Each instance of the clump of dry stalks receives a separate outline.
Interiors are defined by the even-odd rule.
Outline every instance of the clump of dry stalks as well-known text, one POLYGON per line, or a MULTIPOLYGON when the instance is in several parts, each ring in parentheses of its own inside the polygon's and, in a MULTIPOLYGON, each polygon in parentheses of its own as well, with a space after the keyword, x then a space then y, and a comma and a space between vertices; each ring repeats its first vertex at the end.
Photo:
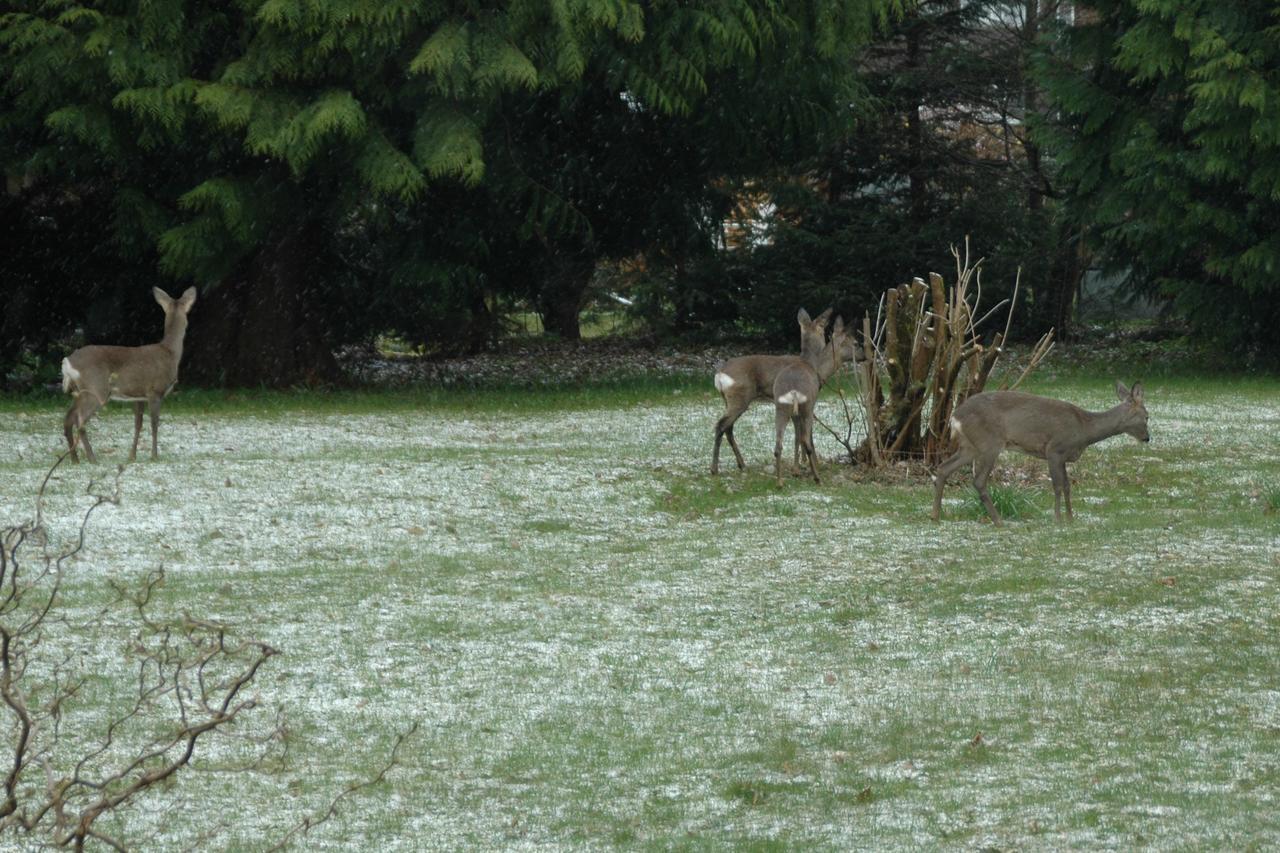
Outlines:
MULTIPOLYGON (((971 261, 967 242, 964 251, 951 247, 957 270, 955 285, 948 290, 941 275, 930 272, 928 285, 920 278, 885 292, 878 307, 874 324, 868 313, 863 320, 863 343, 866 359, 855 368, 859 384, 858 405, 854 405, 840 393, 844 424, 841 432, 822 422, 822 426, 845 446, 852 460, 879 468, 900 460, 916 460, 932 468, 955 450, 950 430, 950 415, 968 396, 985 390, 1005 346, 1022 277, 1019 269, 1012 296, 980 314, 982 292, 981 259, 971 261), (1005 327, 984 344, 978 329, 1002 309, 1006 309, 1005 327), (863 440, 855 445, 855 433, 862 432, 863 440)), ((1052 328, 1036 342, 1018 374, 1003 377, 997 389, 1015 389, 1054 347, 1052 328)))

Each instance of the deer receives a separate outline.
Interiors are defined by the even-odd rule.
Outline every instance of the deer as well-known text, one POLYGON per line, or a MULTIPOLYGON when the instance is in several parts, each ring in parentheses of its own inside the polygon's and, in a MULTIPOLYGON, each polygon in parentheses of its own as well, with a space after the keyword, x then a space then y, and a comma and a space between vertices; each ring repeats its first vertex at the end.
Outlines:
POLYGON ((973 484, 993 524, 998 527, 1003 524, 988 492, 987 482, 995 462, 1005 448, 1011 446, 1038 458, 1047 460, 1055 498, 1055 521, 1062 522, 1061 505, 1065 499, 1067 520, 1073 520, 1070 481, 1065 464, 1077 461, 1087 447, 1111 437, 1125 433, 1144 443, 1150 442, 1142 383, 1135 383, 1131 389, 1118 380, 1115 387, 1120 404, 1108 410, 1099 412, 1087 411, 1065 401, 1012 391, 996 391, 976 394, 964 401, 954 412, 950 422, 951 432, 959 441, 958 451, 940 465, 934 477, 935 490, 932 517, 935 522, 939 520, 944 485, 948 477, 964 464, 973 463, 973 484))
POLYGON ((133 443, 128 459, 135 462, 141 432, 144 408, 149 408, 152 444, 151 459, 158 459, 157 435, 161 402, 176 384, 188 321, 187 316, 196 299, 197 289, 190 286, 177 301, 159 288, 153 288, 153 296, 165 313, 164 336, 158 343, 134 347, 99 345, 83 346, 62 360, 63 391, 72 393, 74 400, 64 419, 64 432, 72 461, 78 464, 77 444, 82 443, 89 463, 98 462, 86 433, 87 421, 110 400, 133 402, 135 415, 133 443))
MULTIPOLYGON (((726 438, 735 456, 739 470, 745 470, 745 462, 733 434, 734 424, 755 400, 772 400, 774 382, 779 371, 793 362, 798 357, 791 355, 747 355, 733 358, 717 366, 713 383, 726 404, 726 412, 716 423, 711 474, 716 475, 719 471, 718 462, 722 439, 726 438)), ((801 358, 816 363, 825 347, 826 327, 832 311, 830 307, 813 320, 802 307, 796 315, 801 334, 801 358)))
POLYGON ((778 372, 773 385, 773 397, 775 401, 775 442, 774 455, 777 486, 782 487, 782 444, 788 421, 792 422, 797 449, 795 465, 799 468, 799 451, 802 447, 807 457, 814 482, 820 484, 813 439, 814 410, 819 391, 829 378, 837 372, 845 361, 858 361, 861 353, 855 345, 854 335, 846 331, 841 317, 836 317, 831 337, 817 358, 812 361, 801 358, 794 358, 778 372))

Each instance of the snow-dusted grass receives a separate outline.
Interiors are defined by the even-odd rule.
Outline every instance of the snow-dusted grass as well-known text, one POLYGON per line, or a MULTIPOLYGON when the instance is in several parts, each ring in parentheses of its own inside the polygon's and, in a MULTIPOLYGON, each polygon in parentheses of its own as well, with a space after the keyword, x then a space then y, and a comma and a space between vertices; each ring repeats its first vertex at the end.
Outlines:
MULTIPOLYGON (((838 448, 820 433, 824 486, 793 476, 780 492, 771 485, 772 410, 753 408, 736 430, 751 470, 708 476, 712 427, 721 405, 707 389, 545 396, 534 393, 306 398, 180 394, 166 408, 159 459, 126 469, 122 504, 100 510, 66 601, 72 611, 91 615, 106 579, 132 579, 161 562, 169 575, 160 607, 230 622, 284 650, 264 671, 257 692, 288 712, 289 749, 279 773, 197 773, 162 796, 192 807, 179 822, 157 805, 134 817, 138 834, 167 823, 161 843, 190 844, 210 822, 226 824, 218 846, 256 847, 382 765, 394 735, 415 720, 421 727, 387 782, 361 792, 308 838, 310 847, 377 849, 637 845, 868 848, 1272 848, 1280 843, 1280 520, 1267 503, 1280 479, 1280 381, 1149 380, 1152 444, 1118 438, 1090 450, 1073 468, 1076 524, 1055 526, 1045 463, 1008 453, 998 477, 1039 494, 1039 507, 1000 531, 966 513, 969 485, 955 477, 940 526, 928 522, 932 490, 926 482, 870 482, 830 460, 838 448)), ((0 519, 26 517, 34 490, 60 446, 60 404, 7 402, 0 423, 0 519)), ((70 536, 87 478, 126 456, 133 416, 116 405, 93 428, 103 465, 58 469, 48 505, 56 536, 70 536)), ((1072 375, 1037 387, 1097 409, 1111 404, 1110 378, 1072 375)))

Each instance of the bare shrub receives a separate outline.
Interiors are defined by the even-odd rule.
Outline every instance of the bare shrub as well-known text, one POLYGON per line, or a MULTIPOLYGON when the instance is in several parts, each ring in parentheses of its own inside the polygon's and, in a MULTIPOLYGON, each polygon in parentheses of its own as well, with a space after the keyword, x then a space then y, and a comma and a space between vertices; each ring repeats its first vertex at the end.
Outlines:
MULTIPOLYGON (((167 618, 156 614, 155 598, 165 579, 163 568, 152 569, 133 585, 108 581, 106 599, 91 614, 69 601, 67 583, 73 559, 84 549, 89 522, 99 508, 120 502, 121 467, 108 482, 90 482, 86 490, 91 499, 69 544, 56 549, 43 519, 47 484, 66 454, 47 473, 37 493, 35 519, 3 529, 0 539, 0 733, 0 843, 83 848, 90 839, 119 851, 157 839, 126 838, 128 828, 147 822, 129 820, 161 796, 172 797, 178 777, 186 777, 198 752, 215 754, 221 772, 261 771, 272 757, 283 763, 286 741, 283 711, 270 712, 251 691, 262 667, 279 653, 263 641, 241 637, 228 626, 186 614, 167 618), (215 739, 234 740, 230 748, 213 750, 215 739)), ((387 763, 372 779, 347 786, 316 814, 299 819, 280 839, 281 846, 333 817, 344 799, 384 779, 416 724, 397 737, 387 763)), ((183 816, 183 824, 204 844, 226 829, 231 818, 202 812, 183 816)))
MULTIPOLYGON (((263 665, 278 652, 262 641, 236 638, 226 626, 196 618, 154 619, 148 606, 165 577, 161 567, 150 572, 133 588, 117 583, 94 621, 96 627, 125 624, 129 633, 119 645, 134 676, 125 697, 110 702, 111 712, 90 731, 79 730, 88 715, 79 712, 81 695, 98 675, 75 640, 85 633, 67 617, 64 590, 71 559, 83 550, 90 519, 100 507, 120 501, 120 468, 108 485, 90 482, 91 504, 81 517, 75 539, 61 550, 51 547, 43 516, 44 495, 56 463, 38 489, 36 519, 3 529, 0 552, 0 695, 4 717, 0 725, 9 746, 0 755, 4 775, 0 798, 0 837, 26 835, 34 842, 81 848, 89 838, 121 850, 125 843, 102 830, 102 817, 137 807, 151 791, 187 767, 201 744, 260 705, 247 691, 263 665)), ((278 739, 279 727, 271 727, 260 739, 259 757, 278 739)))
MULTIPOLYGON (((928 285, 920 278, 885 292, 873 322, 869 312, 863 319, 864 360, 856 368, 859 392, 856 406, 839 392, 844 423, 837 426, 821 425, 846 448, 851 460, 879 467, 901 460, 919 461, 930 467, 949 456, 955 445, 950 433, 950 413, 970 395, 984 391, 1002 354, 1020 283, 1016 281, 1012 297, 981 313, 981 259, 971 262, 967 245, 964 251, 951 247, 956 263, 956 281, 949 290, 940 274, 930 272, 928 285), (1005 327, 983 343, 981 327, 1002 309, 1006 311, 1005 327)), ((998 388, 1016 388, 1053 347, 1053 329, 1035 343, 1019 374, 1003 376, 998 388)))

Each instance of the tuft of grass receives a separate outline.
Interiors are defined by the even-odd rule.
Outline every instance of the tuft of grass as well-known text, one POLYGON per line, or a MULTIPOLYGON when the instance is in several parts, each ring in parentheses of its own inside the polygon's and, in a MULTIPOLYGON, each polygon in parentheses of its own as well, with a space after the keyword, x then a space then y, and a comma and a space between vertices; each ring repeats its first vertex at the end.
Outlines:
MULTIPOLYGON (((779 517, 793 517, 798 509, 789 500, 791 495, 779 493, 771 466, 758 465, 743 472, 737 470, 731 458, 727 469, 722 455, 721 475, 712 476, 700 470, 692 475, 672 477, 662 491, 656 496, 655 509, 689 520, 712 516, 725 516, 734 517, 767 506, 772 514, 779 517)), ((794 491, 803 495, 806 485, 813 486, 811 481, 795 478, 794 491)))
POLYGON ((1265 515, 1271 515, 1280 513, 1280 484, 1272 484, 1262 489, 1261 496, 1265 515))
MULTIPOLYGON (((1038 516, 1043 512, 1039 502, 1041 496, 1037 489, 1025 486, 990 484, 988 489, 996 509, 1004 520, 1018 520, 1038 516)), ((975 489, 970 489, 964 505, 964 515, 978 520, 987 518, 987 512, 975 489)))
POLYGON ((724 799, 740 801, 749 806, 761 806, 771 802, 777 796, 792 793, 803 793, 805 785, 794 782, 773 782, 762 779, 753 779, 734 782, 727 787, 724 793, 724 799))

